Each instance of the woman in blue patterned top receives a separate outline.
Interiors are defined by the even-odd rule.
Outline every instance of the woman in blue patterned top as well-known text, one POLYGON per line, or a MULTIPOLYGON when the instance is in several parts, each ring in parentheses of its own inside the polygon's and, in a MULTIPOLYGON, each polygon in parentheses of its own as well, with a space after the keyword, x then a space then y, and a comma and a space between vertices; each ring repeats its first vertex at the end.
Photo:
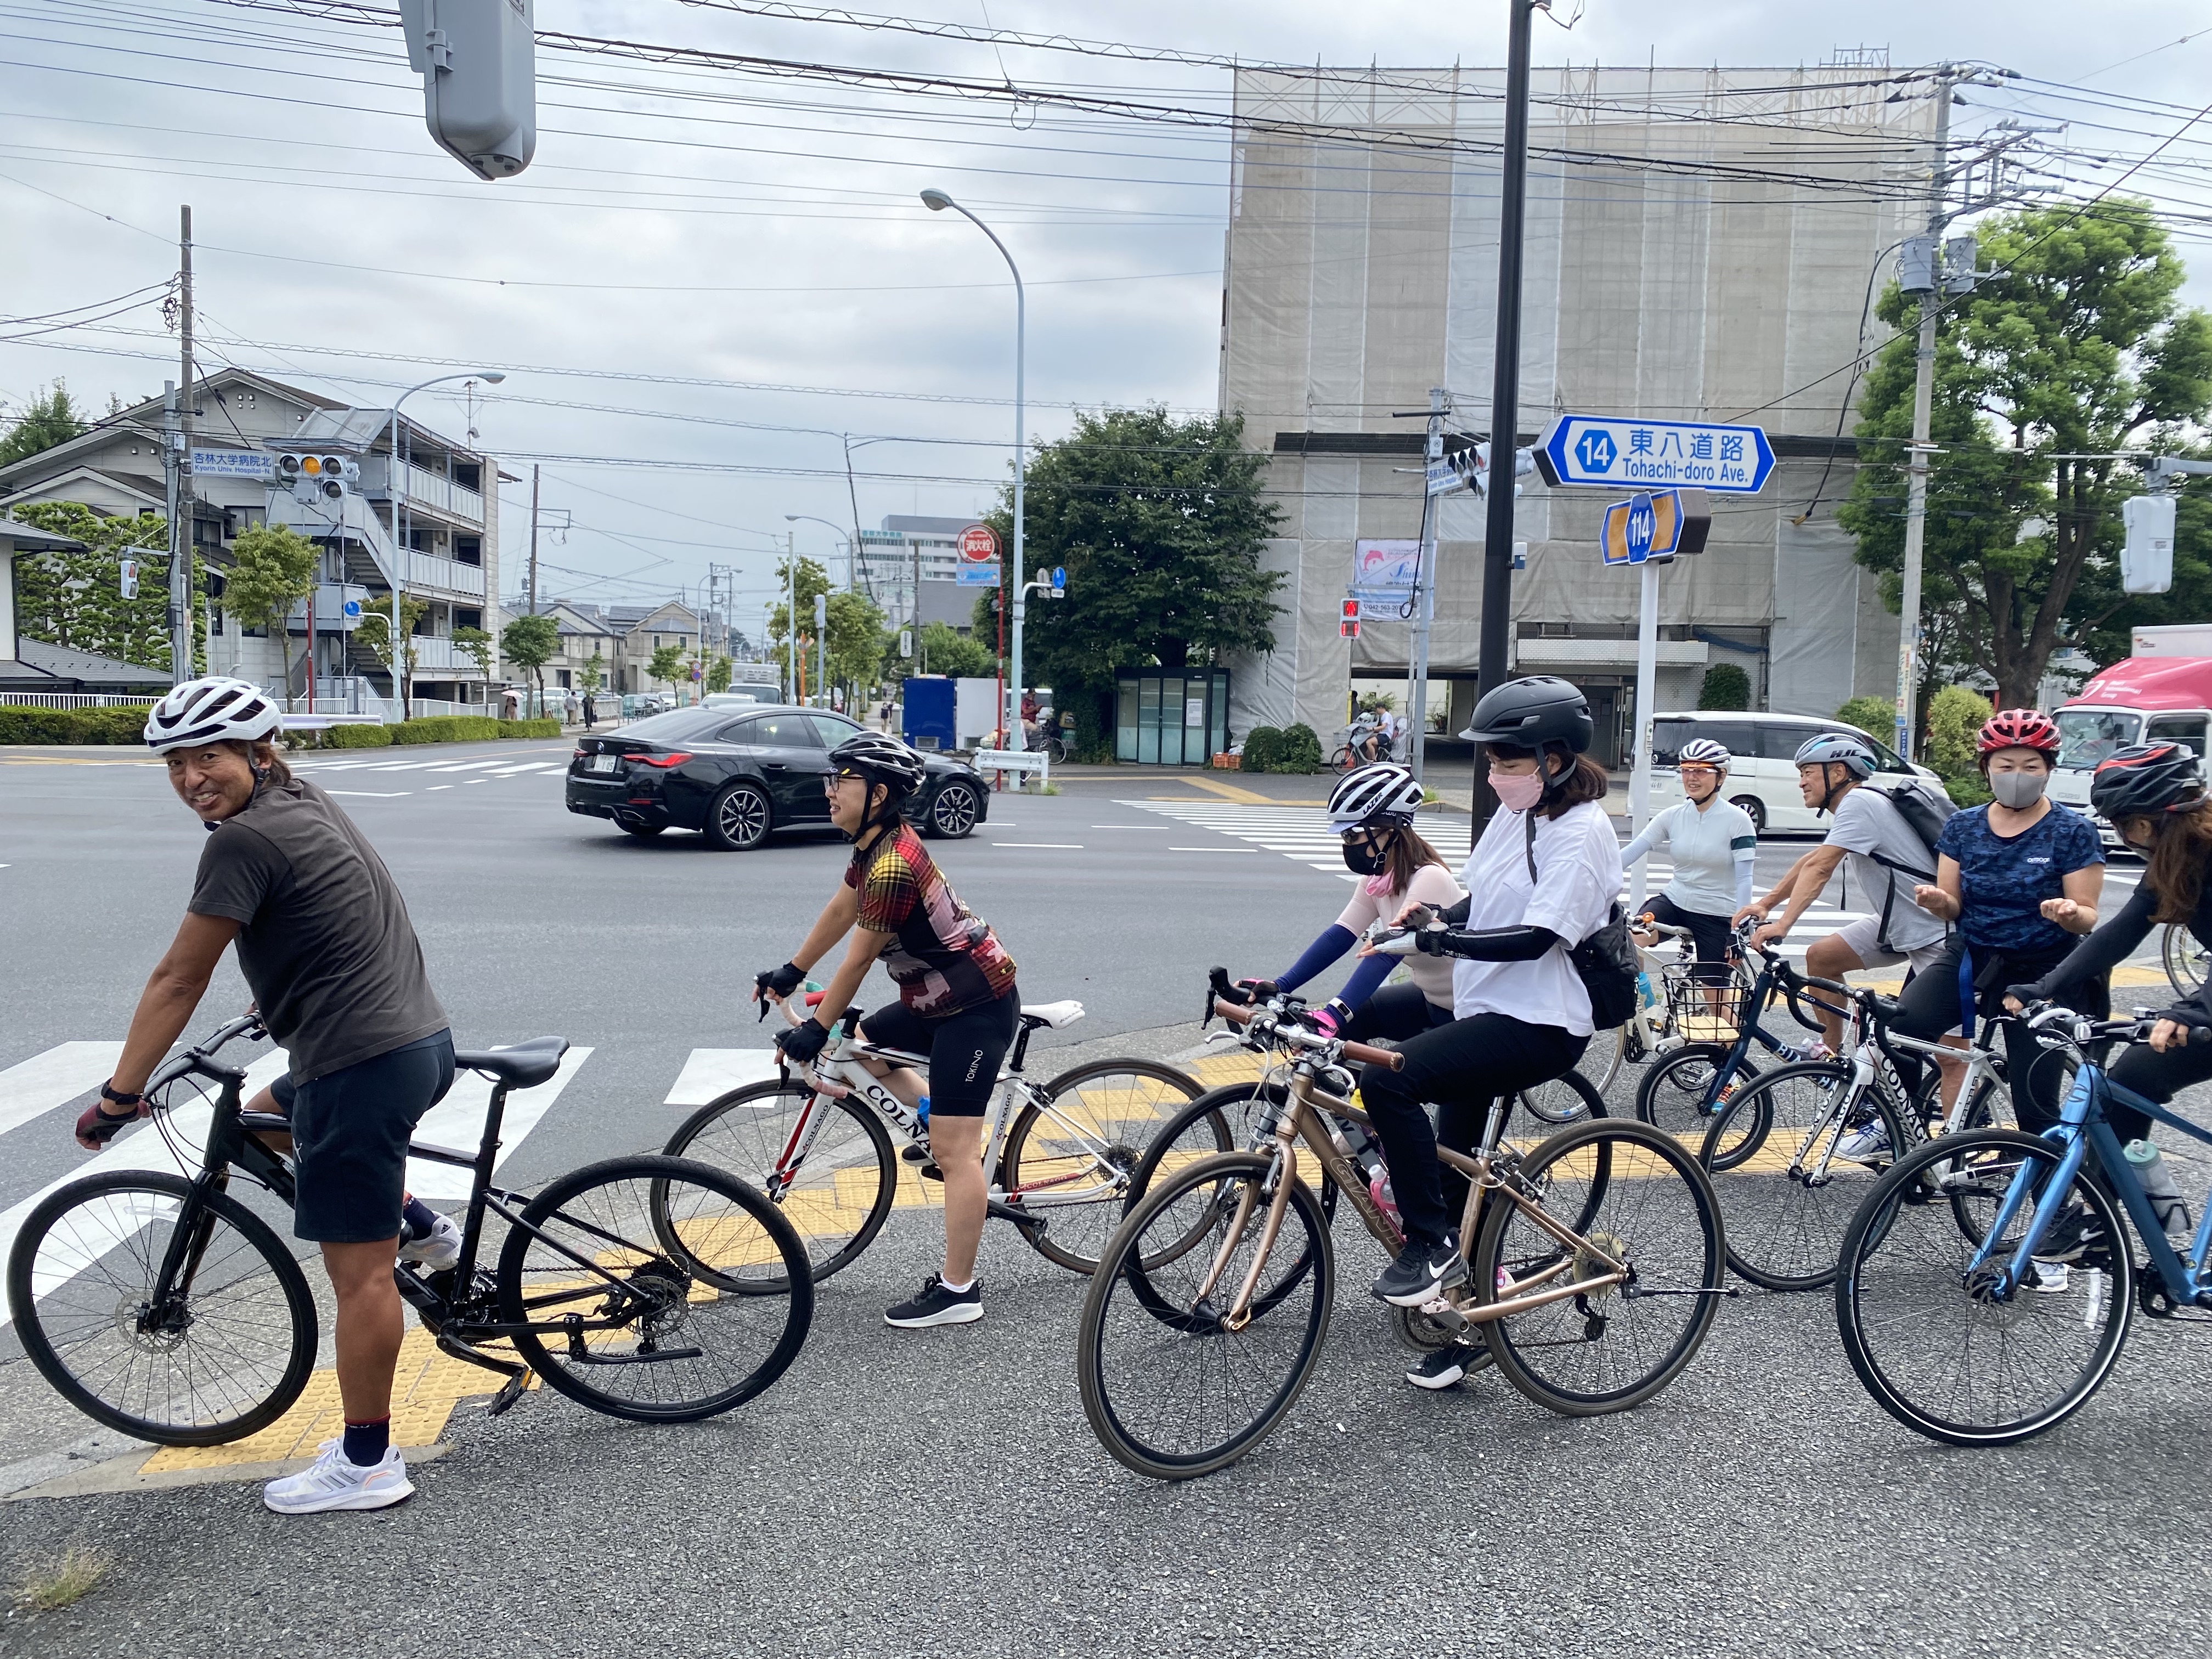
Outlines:
MULTIPOLYGON (((2035 981, 2064 958, 2095 925, 2105 866, 2100 840, 2087 818, 2045 795, 2059 737, 2051 720, 2033 709, 2000 712, 1984 726, 1978 738, 1978 761, 1994 798, 1989 805, 1954 813, 1939 838, 1936 881, 1914 889, 1916 903, 1954 925, 1942 957, 1905 986, 1895 1030, 1929 1039, 1960 1025, 1971 1036, 1974 1016, 2005 1018, 2002 999, 2004 986, 2035 981)), ((2014 1021, 2006 1029, 2008 1069, 2017 1120, 2030 1133, 2039 1132, 2057 1120, 2059 1069, 2014 1021)), ((2081 1000, 2084 1012, 2103 1012, 2102 982, 2081 1000)), ((1918 1081, 1919 1062, 1905 1057, 1907 1087, 1918 1081)))

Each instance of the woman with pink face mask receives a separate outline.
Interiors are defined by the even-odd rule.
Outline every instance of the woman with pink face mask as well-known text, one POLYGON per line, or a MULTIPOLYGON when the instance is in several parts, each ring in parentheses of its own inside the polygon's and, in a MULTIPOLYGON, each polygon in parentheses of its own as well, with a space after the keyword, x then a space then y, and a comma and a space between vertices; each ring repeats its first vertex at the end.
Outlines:
MULTIPOLYGON (((1480 1134, 1492 1102, 1559 1078, 1575 1066, 1594 1031, 1590 999, 1566 951, 1603 926, 1621 890, 1623 872, 1617 837, 1603 807, 1608 778, 1587 755, 1595 728, 1584 696, 1566 681, 1546 675, 1509 681, 1480 700, 1464 738, 1486 745, 1491 784, 1501 801, 1461 875, 1468 896, 1440 914, 1412 905, 1399 918, 1414 931, 1384 944, 1384 952, 1453 957, 1453 1021, 1401 1042, 1401 1070, 1368 1066, 1361 1081, 1362 1104, 1381 1135, 1407 1242, 1398 1259, 1375 1281, 1373 1294, 1395 1306, 1418 1306, 1466 1278, 1468 1268, 1451 1225, 1466 1205, 1466 1182, 1442 1170, 1437 1142, 1468 1152, 1480 1134), (1425 1104, 1438 1109, 1433 1132, 1425 1104)), ((1478 1362, 1477 1350, 1454 1345, 1428 1356, 1407 1376, 1416 1387, 1447 1389, 1478 1362)))

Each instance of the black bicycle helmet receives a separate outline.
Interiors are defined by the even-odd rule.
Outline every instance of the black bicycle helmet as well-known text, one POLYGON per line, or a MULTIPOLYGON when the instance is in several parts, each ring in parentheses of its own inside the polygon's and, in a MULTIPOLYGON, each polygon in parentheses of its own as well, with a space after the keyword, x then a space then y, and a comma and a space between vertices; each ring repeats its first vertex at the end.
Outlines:
POLYGON ((1530 676, 1505 682, 1481 698, 1474 708, 1469 727, 1459 735, 1467 741, 1504 744, 1535 750, 1557 743, 1577 756, 1588 750, 1594 738, 1594 723, 1585 696, 1567 680, 1553 676, 1530 676))
POLYGON ((921 757, 899 739, 887 733, 864 731, 840 744, 829 754, 833 771, 848 769, 859 773, 872 784, 884 784, 894 801, 913 793, 921 787, 926 774, 921 757))
POLYGON ((2091 783, 2091 804, 2095 811, 2114 824, 2130 817, 2150 817, 2191 809, 2204 801, 2207 787, 2193 750, 2179 744, 2162 743, 2131 745, 2119 750, 2097 765, 2091 783))

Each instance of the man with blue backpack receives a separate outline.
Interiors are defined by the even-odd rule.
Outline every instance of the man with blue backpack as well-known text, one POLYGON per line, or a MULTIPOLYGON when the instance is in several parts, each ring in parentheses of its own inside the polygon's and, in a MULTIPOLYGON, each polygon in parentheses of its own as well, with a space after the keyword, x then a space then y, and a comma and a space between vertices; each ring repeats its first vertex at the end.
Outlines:
MULTIPOLYGON (((1893 792, 1864 787, 1877 768, 1876 757, 1863 739, 1849 732, 1825 732, 1802 744, 1795 757, 1803 801, 1812 811, 1830 813, 1833 823, 1823 843, 1798 860, 1769 894, 1737 911, 1735 920, 1755 916, 1763 925, 1752 935, 1755 944, 1781 941, 1821 892, 1847 854, 1861 904, 1871 911, 1811 945, 1806 954, 1806 970, 1814 976, 1840 980, 1849 971, 1909 963, 1915 971, 1933 968, 1944 952, 1948 925, 1915 902, 1914 888, 1934 881, 1937 862, 1934 846, 1951 807, 1917 787, 1893 792), (1781 915, 1767 919, 1777 904, 1785 905, 1781 915)), ((1841 1015, 1826 1011, 1821 1016, 1830 1051, 1841 1042, 1841 1015)))

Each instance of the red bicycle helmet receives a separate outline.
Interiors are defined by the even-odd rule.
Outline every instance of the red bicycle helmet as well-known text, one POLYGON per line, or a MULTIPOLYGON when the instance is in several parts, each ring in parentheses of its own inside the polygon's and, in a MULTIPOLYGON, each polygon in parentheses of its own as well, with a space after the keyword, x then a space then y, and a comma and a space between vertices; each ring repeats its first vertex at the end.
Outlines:
POLYGON ((2002 749, 2018 747, 2032 749, 2052 756, 2061 747, 2061 737, 2052 720, 2037 709, 2001 710, 1982 726, 1977 738, 1977 757, 1985 757, 2002 749))

